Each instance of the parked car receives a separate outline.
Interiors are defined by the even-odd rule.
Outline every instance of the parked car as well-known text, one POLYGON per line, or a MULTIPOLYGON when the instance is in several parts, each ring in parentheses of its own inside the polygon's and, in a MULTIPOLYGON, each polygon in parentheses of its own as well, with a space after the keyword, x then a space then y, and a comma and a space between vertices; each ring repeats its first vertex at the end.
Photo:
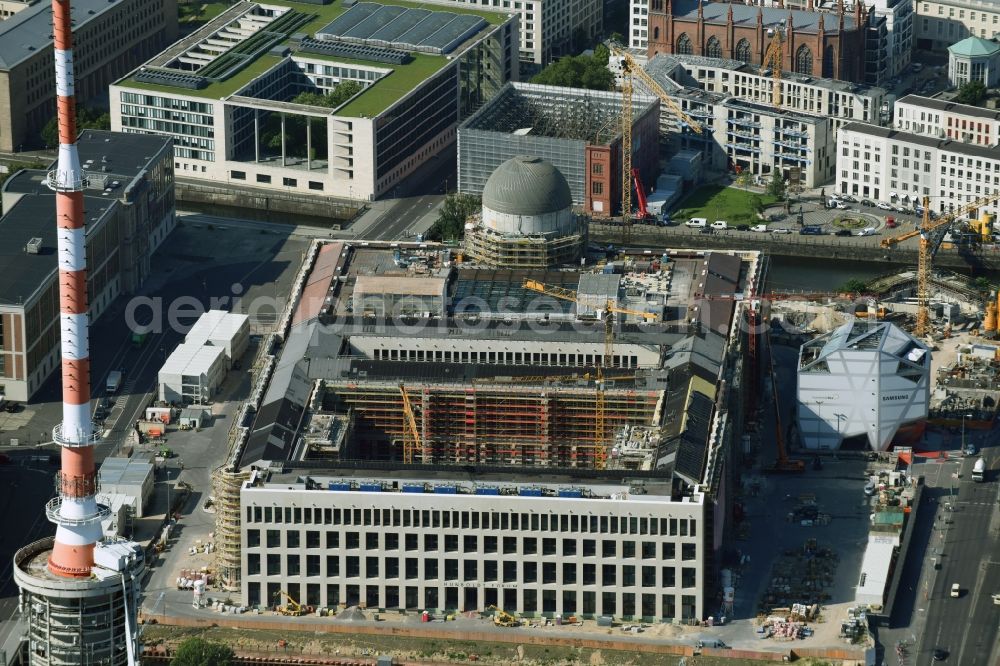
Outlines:
POLYGON ((850 195, 844 194, 842 194, 837 196, 842 201, 854 203, 858 201, 858 199, 850 195))
POLYGON ((740 224, 735 227, 737 231, 741 231, 745 232, 751 230, 751 226, 747 224, 740 224))
POLYGON ((867 227, 857 232, 857 236, 870 236, 877 235, 877 230, 873 227, 867 227))
POLYGON ((707 218, 690 218, 686 223, 685 221, 685 226, 692 228, 700 228, 707 227, 708 223, 707 218))
POLYGON ((715 220, 711 225, 712 229, 720 230, 724 230, 728 228, 728 223, 724 220, 715 220))
POLYGON ((699 232, 703 234, 710 234, 714 233, 715 229, 711 227, 703 227, 699 229, 699 232))
POLYGON ((891 204, 884 202, 880 201, 875 203, 875 206, 880 209, 885 210, 893 210, 893 206, 891 204))
POLYGON ((789 229, 785 228, 776 228, 772 230, 772 233, 779 234, 789 234, 793 232, 789 229))
POLYGON ((800 235, 823 235, 824 233, 823 229, 818 226, 803 226, 799 231, 800 235))
POLYGON ((870 207, 874 207, 875 204, 870 200, 866 199, 861 199, 859 203, 863 206, 870 207))
POLYGON ((7 401, 3 406, 4 411, 8 413, 17 413, 21 411, 22 407, 20 403, 15 402, 11 401, 7 401))
POLYGON ((892 229, 897 227, 898 225, 894 217, 888 215, 885 220, 885 224, 886 228, 892 229))
POLYGON ((918 62, 914 62, 911 66, 911 70, 915 73, 920 73, 923 69, 923 64, 918 62))
POLYGON ((758 225, 751 226, 750 229, 751 232, 768 232, 769 230, 766 224, 756 224, 758 225))
POLYGON ((848 237, 852 235, 851 231, 848 229, 840 229, 835 232, 836 237, 837 236, 848 236, 848 237))

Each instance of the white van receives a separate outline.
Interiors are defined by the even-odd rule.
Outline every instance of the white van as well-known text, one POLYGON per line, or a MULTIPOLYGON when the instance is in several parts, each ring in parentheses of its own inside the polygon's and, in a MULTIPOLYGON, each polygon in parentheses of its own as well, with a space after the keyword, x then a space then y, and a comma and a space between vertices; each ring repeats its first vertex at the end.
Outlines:
POLYGON ((693 228, 705 228, 708 224, 707 218, 690 218, 685 224, 685 226, 693 228))
POLYGON ((715 220, 711 225, 712 229, 720 230, 724 230, 728 228, 727 221, 723 220, 715 220))

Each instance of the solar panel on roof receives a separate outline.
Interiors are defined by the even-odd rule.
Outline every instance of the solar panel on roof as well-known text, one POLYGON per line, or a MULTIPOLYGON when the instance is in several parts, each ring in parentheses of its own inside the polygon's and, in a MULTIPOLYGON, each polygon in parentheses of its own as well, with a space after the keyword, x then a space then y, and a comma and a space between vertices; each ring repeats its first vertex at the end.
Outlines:
POLYGON ((438 48, 443 51, 449 51, 486 25, 486 21, 479 17, 468 15, 455 15, 454 19, 442 27, 439 31, 422 42, 422 45, 438 48))
POLYGON ((489 25, 482 17, 443 11, 432 11, 424 9, 410 9, 392 5, 380 5, 362 2, 355 5, 346 12, 316 33, 315 37, 323 41, 355 43, 379 46, 384 45, 407 51, 420 51, 439 54, 452 51, 467 39, 489 25))
POLYGON ((434 12, 418 24, 414 25, 408 32, 400 36, 399 41, 405 43, 420 44, 427 38, 435 33, 446 24, 450 22, 452 17, 448 13, 442 12, 434 12))
POLYGON ((411 58, 408 53, 392 49, 339 42, 323 41, 307 38, 300 41, 299 52, 315 53, 354 59, 391 64, 400 65, 407 63, 411 58))
POLYGON ((317 38, 324 39, 327 35, 336 36, 342 35, 362 21, 378 11, 380 5, 369 3, 359 3, 354 6, 316 33, 317 38))
POLYGON ((380 6, 379 10, 356 25, 344 34, 345 37, 365 40, 370 39, 372 35, 383 27, 399 18, 410 10, 402 7, 394 6, 380 6))
POLYGON ((431 15, 431 11, 419 9, 415 9, 398 16, 387 24, 380 28, 370 35, 369 39, 377 41, 386 41, 391 42, 395 40, 431 15))
POLYGON ((146 69, 139 72, 134 78, 137 82, 196 90, 206 87, 208 82, 204 77, 200 76, 169 71, 146 69))

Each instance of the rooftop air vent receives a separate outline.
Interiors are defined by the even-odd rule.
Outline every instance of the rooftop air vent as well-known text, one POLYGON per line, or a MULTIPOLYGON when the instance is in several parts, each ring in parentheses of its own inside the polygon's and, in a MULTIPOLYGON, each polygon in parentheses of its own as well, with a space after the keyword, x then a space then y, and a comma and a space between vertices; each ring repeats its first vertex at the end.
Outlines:
POLYGON ((35 237, 30 239, 27 243, 25 247, 25 251, 29 254, 39 254, 42 246, 42 238, 35 237))

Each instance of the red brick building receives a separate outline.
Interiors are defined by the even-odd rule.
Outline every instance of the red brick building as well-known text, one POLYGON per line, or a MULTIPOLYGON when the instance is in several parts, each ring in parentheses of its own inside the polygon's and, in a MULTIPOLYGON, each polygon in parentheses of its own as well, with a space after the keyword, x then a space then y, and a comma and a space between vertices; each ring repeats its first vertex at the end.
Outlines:
POLYGON ((782 50, 782 70, 859 83, 864 82, 864 66, 865 32, 869 23, 869 16, 862 8, 862 3, 855 3, 853 12, 844 11, 842 2, 837 12, 814 11, 810 0, 806 10, 797 10, 716 2, 704 3, 700 0, 649 0, 648 56, 679 53, 737 60, 761 65, 771 38, 767 31, 784 25, 785 29, 782 50))

